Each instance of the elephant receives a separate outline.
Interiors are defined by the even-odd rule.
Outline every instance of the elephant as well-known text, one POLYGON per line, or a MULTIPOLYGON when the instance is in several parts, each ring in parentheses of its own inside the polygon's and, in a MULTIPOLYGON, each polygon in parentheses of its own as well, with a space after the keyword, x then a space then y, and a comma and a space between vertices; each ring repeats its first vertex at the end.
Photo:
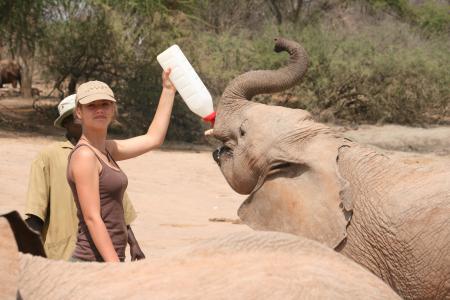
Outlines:
POLYGON ((18 63, 14 61, 5 59, 7 60, 1 60, 0 63, 0 88, 2 88, 4 83, 11 83, 14 89, 17 87, 17 83, 21 84, 21 71, 20 67, 18 63))
POLYGON ((176 250, 161 257, 134 262, 116 263, 98 263, 57 261, 18 252, 12 230, 4 218, 0 218, 0 267, 9 272, 2 272, 1 276, 0 299, 12 299, 16 297, 26 299, 220 299, 401 299, 391 288, 374 275, 349 259, 314 241, 288 234, 273 232, 240 232, 200 242, 191 246, 176 250))
POLYGON ((308 56, 305 49, 295 41, 279 38, 275 42, 275 52, 287 51, 289 55, 289 63, 275 70, 255 70, 239 75, 226 86, 217 106, 215 125, 209 135, 221 142, 221 146, 213 152, 213 156, 227 182, 237 193, 249 195, 237 210, 241 221, 256 230, 280 231, 306 237, 322 243, 362 265, 389 284, 399 295, 407 299, 441 299, 450 297, 450 166, 435 167, 409 166, 381 154, 370 148, 347 139, 330 127, 315 121, 312 115, 304 110, 262 104, 250 101, 257 94, 279 92, 292 87, 302 79, 308 67, 308 56))

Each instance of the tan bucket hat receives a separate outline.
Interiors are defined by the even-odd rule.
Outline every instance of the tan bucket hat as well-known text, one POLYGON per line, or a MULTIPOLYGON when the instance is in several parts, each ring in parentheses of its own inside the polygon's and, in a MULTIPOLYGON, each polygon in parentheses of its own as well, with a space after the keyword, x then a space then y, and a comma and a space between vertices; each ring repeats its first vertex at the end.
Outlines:
POLYGON ((114 94, 110 87, 106 83, 99 81, 89 81, 82 84, 78 87, 76 95, 76 103, 85 104, 98 100, 107 100, 111 101, 116 102, 116 99, 114 98, 114 94))
POLYGON ((67 116, 72 115, 72 114, 75 107, 75 102, 76 96, 77 95, 73 94, 69 96, 68 96, 61 101, 58 105, 58 110, 59 114, 58 118, 54 121, 54 126, 60 128, 62 128, 62 123, 67 116))

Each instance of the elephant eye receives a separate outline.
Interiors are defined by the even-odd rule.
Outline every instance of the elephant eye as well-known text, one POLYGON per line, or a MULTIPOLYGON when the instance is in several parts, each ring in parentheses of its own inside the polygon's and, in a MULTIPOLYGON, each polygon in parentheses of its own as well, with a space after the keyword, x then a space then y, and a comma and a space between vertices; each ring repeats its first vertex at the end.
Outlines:
POLYGON ((245 121, 240 125, 239 130, 240 137, 244 137, 246 134, 246 132, 247 120, 243 120, 245 121))
POLYGON ((242 127, 242 125, 239 129, 239 132, 241 137, 245 136, 246 132, 245 131, 242 127))

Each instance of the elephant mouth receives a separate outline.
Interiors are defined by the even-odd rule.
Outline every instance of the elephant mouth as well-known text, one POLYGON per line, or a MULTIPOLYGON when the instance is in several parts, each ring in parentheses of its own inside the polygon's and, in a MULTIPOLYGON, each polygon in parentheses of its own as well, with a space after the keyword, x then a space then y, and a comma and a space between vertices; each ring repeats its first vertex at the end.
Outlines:
POLYGON ((264 184, 268 180, 274 179, 279 177, 283 177, 292 178, 300 175, 306 171, 305 166, 303 166, 289 162, 283 161, 277 161, 269 165, 268 170, 262 173, 257 182, 257 183, 250 194, 251 195, 257 192, 264 184))
POLYGON ((222 146, 213 151, 212 155, 214 160, 219 166, 220 168, 221 164, 221 159, 224 157, 228 157, 226 158, 232 157, 233 153, 233 151, 230 147, 224 146, 222 146))

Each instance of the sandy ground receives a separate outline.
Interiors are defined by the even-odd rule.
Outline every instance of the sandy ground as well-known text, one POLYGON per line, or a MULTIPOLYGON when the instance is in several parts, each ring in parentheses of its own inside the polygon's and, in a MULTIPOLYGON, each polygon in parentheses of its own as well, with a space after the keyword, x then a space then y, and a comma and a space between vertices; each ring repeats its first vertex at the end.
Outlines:
MULTIPOLYGON (((198 150, 183 151, 166 149, 152 152, 120 164, 128 176, 129 180, 128 192, 138 213, 138 217, 132 226, 142 248, 148 257, 156 257, 169 250, 200 240, 230 232, 251 230, 245 225, 230 222, 237 219, 236 211, 246 197, 236 193, 229 187, 212 158, 210 149, 193 147, 198 150), (227 222, 211 222, 210 218, 224 218, 227 222)), ((2 186, 0 193, 0 213, 16 210, 23 214, 30 166, 32 160, 40 150, 50 143, 56 140, 55 136, 61 134, 49 124, 42 124, 39 119, 32 119, 38 115, 31 108, 31 101, 16 98, 15 100, 0 99, 0 117, 15 121, 13 126, 24 124, 20 131, 27 131, 32 123, 34 133, 20 133, 16 131, 0 129, 0 175, 2 186)), ((441 127, 426 129, 390 125, 381 127, 373 126, 361 126, 357 129, 337 128, 348 137, 365 144, 372 144, 383 152, 408 164, 430 166, 434 164, 450 166, 450 127, 441 127), (417 152, 399 152, 398 150, 412 150, 417 152)))

